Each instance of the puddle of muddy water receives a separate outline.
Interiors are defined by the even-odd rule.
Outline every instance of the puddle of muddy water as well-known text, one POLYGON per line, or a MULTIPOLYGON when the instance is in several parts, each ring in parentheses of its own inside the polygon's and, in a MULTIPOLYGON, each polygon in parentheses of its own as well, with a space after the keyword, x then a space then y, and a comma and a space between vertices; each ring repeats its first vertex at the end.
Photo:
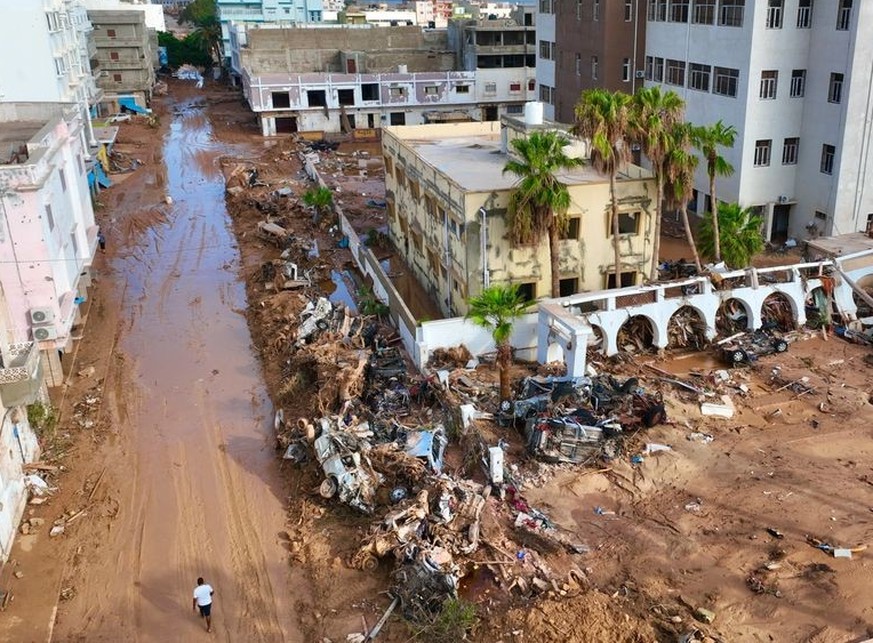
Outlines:
POLYGON ((472 570, 461 579, 458 590, 458 594, 462 599, 473 602, 480 602, 484 598, 493 590, 498 588, 496 578, 493 572, 485 566, 475 566, 472 570))
POLYGON ((357 291, 358 287, 358 281, 355 276, 349 269, 339 271, 335 270, 331 271, 330 279, 319 282, 319 287, 328 297, 329 301, 334 304, 342 303, 353 313, 358 313, 357 303, 353 293, 357 291))
POLYGON ((408 267, 399 256, 392 252, 378 261, 381 266, 415 318, 419 321, 444 319, 444 316, 438 306, 428 295, 425 289, 419 284, 408 267))
POLYGON ((693 372, 700 372, 707 373, 713 370, 727 369, 727 365, 722 362, 715 353, 704 351, 696 351, 673 356, 668 360, 664 362, 651 362, 652 365, 676 375, 686 375, 693 372))

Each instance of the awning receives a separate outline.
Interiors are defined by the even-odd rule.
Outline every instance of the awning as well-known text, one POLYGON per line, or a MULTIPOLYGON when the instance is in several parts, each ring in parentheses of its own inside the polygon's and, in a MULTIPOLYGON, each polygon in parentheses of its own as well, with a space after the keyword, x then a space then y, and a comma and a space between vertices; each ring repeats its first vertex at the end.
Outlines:
POLYGON ((101 164, 99 163, 95 163, 88 174, 88 179, 89 187, 93 187, 96 184, 103 188, 109 188, 112 184, 110 179, 106 174, 101 164))
POLYGON ((120 108, 125 108, 136 113, 143 114, 150 114, 151 110, 145 108, 138 105, 134 97, 132 96, 118 96, 118 103, 120 108))

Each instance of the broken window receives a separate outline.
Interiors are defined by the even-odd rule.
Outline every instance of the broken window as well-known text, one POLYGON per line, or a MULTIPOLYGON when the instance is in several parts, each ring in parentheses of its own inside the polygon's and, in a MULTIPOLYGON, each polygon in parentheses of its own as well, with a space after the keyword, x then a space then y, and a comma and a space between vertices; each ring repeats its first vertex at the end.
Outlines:
POLYGON ((573 217, 568 219, 566 228, 560 238, 566 240, 570 239, 575 240, 579 239, 581 217, 573 217))
MULTIPOLYGON (((638 234, 640 221, 642 217, 640 212, 618 212, 619 222, 619 234, 623 235, 628 234, 638 234)), ((611 220, 608 231, 608 236, 612 236, 613 228, 611 220)))
POLYGON ((392 98, 402 98, 406 97, 406 87, 390 87, 389 90, 389 96, 392 98))
POLYGON ((272 105, 274 109, 283 108, 290 108, 290 96, 289 92, 272 92, 271 96, 272 98, 272 105))
POLYGON ((427 96, 434 96, 438 95, 439 87, 435 85, 430 86, 424 86, 424 94, 427 96))
POLYGON ((276 131, 277 134, 291 134, 297 132, 297 121, 296 117, 278 117, 275 119, 276 131))
POLYGON ((523 283, 518 285, 518 292, 521 297, 522 301, 534 301, 536 298, 536 282, 529 282, 527 283, 523 283))
POLYGON ((399 125, 401 126, 406 124, 405 116, 405 112, 391 112, 390 115, 390 125, 399 125))
POLYGON ((307 93, 308 105, 311 107, 327 107, 326 94, 326 90, 308 90, 307 93))
MULTIPOLYGON (((637 273, 635 271, 621 272, 621 283, 620 287, 624 288, 636 285, 636 277, 637 273)), ((614 272, 610 272, 607 276, 607 283, 606 288, 609 289, 615 288, 615 277, 614 272)))
POLYGON ((379 100, 379 87, 378 83, 363 83, 361 86, 361 93, 363 101, 374 101, 379 100))
POLYGON ((572 295, 578 293, 578 278, 574 277, 575 278, 567 278, 559 280, 559 295, 563 297, 572 295))
POLYGON ((345 106, 352 106, 355 104, 354 91, 353 89, 339 89, 338 92, 338 100, 340 105, 345 106))

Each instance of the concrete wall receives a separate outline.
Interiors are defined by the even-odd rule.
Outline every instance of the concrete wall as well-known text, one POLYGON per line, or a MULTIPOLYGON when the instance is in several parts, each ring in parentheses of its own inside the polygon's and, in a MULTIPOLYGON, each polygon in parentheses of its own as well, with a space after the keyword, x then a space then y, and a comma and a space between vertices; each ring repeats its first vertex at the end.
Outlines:
POLYGON ((156 42, 145 24, 145 14, 135 10, 90 10, 89 15, 94 28, 93 39, 97 49, 96 56, 101 74, 98 80, 98 86, 107 92, 118 94, 131 93, 141 93, 148 100, 155 82, 156 42))
POLYGON ((36 437, 28 423, 25 407, 5 408, 0 402, 0 562, 6 562, 11 552, 11 548, 26 506, 28 495, 24 482, 23 464, 38 460, 40 452, 36 437))

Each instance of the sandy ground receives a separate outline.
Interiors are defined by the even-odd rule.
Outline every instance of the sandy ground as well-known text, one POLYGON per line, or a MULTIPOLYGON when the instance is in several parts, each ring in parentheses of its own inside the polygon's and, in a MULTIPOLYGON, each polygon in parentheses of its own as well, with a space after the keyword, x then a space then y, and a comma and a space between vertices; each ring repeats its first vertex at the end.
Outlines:
MULTIPOLYGON (((0 580, 15 596, 0 618, 0 641, 188 641, 207 636, 191 609, 191 589, 200 574, 216 588, 215 637, 225 641, 338 641, 374 622, 388 603, 385 565, 372 574, 350 569, 347 563, 368 520, 317 496, 318 474, 311 468, 282 468, 274 450, 272 407, 286 375, 274 358, 274 329, 306 301, 292 292, 267 296, 253 277, 276 250, 251 234, 259 218, 243 207, 228 216, 222 172, 241 159, 259 160, 265 153, 251 118, 235 94, 219 89, 200 92, 176 82, 161 106, 161 126, 124 125, 121 137, 145 164, 101 195, 98 216, 110 243, 96 263, 97 282, 89 297, 86 326, 68 388, 57 393, 62 410, 59 492, 46 504, 27 510, 48 523, 34 534, 19 537, 0 580), (48 538, 48 525, 61 514, 77 515, 60 538, 48 538), (93 365, 94 375, 75 375, 93 365)), ((643 356, 597 364, 597 368, 640 377, 644 387, 663 390, 671 423, 638 435, 633 451, 593 469, 543 465, 521 457, 528 499, 592 550, 573 560, 588 576, 587 590, 533 601, 502 595, 486 582, 467 584, 463 596, 477 603, 481 622, 470 638, 491 643, 533 641, 671 641, 698 628, 712 640, 841 643, 873 635, 873 598, 868 589, 869 552, 840 560, 806 543, 807 534, 839 546, 865 545, 873 536, 873 487, 870 349, 816 336, 733 377, 749 387, 748 395, 732 394, 739 413, 730 420, 701 417, 697 401, 679 393, 640 365, 648 361, 683 377, 721 367, 709 356, 643 356), (815 391, 799 395, 769 382, 775 365, 789 381, 807 376, 815 391), (631 458, 648 441, 672 446, 633 465, 631 458), (711 625, 695 621, 693 611, 702 606, 716 614, 711 625), (693 431, 713 435, 710 444, 687 439, 693 431)), ((348 264, 348 252, 325 244, 318 268, 324 276, 348 264)), ((407 626, 394 618, 380 641, 409 641, 407 626)), ((293 415, 312 416, 312 398, 301 394, 285 407, 293 415)), ((304 186, 291 154, 282 170, 289 185, 304 186)), ((495 428, 517 454, 521 452, 518 433, 495 428)), ((285 152, 270 147, 271 164, 285 152)), ((476 375, 494 378, 485 366, 476 375)))

